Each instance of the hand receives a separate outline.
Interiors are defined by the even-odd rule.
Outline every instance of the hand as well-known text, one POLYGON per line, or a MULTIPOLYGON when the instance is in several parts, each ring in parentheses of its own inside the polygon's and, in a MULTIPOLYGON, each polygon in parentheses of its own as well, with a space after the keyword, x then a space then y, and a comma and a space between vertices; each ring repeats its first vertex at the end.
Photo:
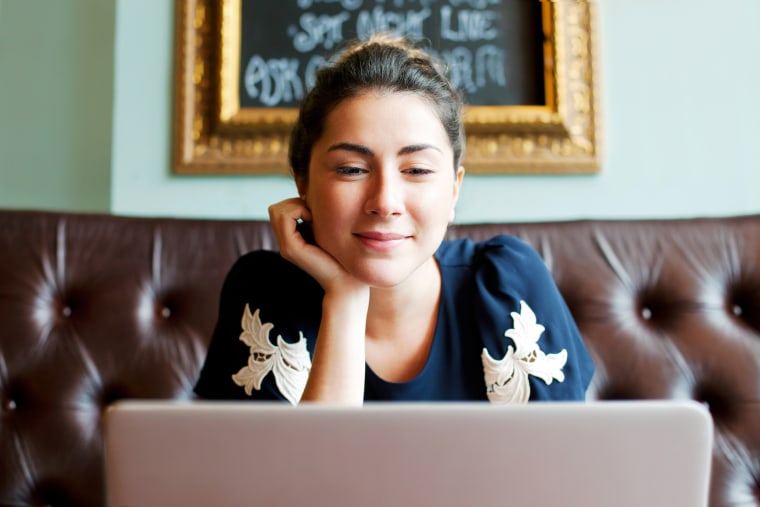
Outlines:
POLYGON ((312 216, 304 200, 293 198, 269 206, 270 221, 278 239, 281 255, 311 275, 326 290, 322 305, 323 311, 308 380, 301 401, 323 401, 335 403, 362 405, 364 391, 366 318, 369 304, 369 287, 348 273, 338 261, 318 245, 308 243, 297 229, 298 220, 311 223, 312 216))
POLYGON ((288 260, 302 269, 314 278, 326 292, 333 288, 341 288, 358 287, 359 282, 347 272, 337 260, 316 244, 308 243, 297 229, 299 220, 310 223, 312 218, 310 211, 303 200, 298 198, 291 198, 269 206, 270 221, 278 240, 282 257, 288 260))

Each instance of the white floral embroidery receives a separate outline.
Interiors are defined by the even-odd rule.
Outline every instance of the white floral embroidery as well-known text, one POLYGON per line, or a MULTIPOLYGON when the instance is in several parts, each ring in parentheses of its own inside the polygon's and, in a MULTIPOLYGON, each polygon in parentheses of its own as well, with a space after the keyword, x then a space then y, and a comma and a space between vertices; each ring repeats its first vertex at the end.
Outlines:
POLYGON ((241 323, 243 331, 240 336, 240 340, 250 347, 250 355, 247 366, 240 369, 237 374, 232 375, 233 381, 238 385, 244 387, 246 394, 251 395, 253 389, 260 390, 263 379, 269 372, 273 371, 276 384, 280 392, 291 404, 296 405, 300 400, 308 379, 311 363, 304 336, 300 333, 299 341, 293 344, 285 342, 281 335, 277 336, 277 347, 269 341, 269 332, 274 327, 272 323, 261 323, 258 308, 252 316, 248 305, 246 305, 241 323))
POLYGON ((529 375, 533 375, 541 379, 548 385, 554 380, 563 382, 565 377, 562 370, 567 360, 567 349, 555 354, 545 354, 539 347, 537 343, 545 329, 543 325, 537 323, 535 314, 525 302, 521 301, 520 313, 512 312, 513 328, 506 331, 505 336, 513 340, 515 347, 508 346, 505 356, 500 360, 494 360, 484 347, 482 357, 488 398, 493 403, 527 403, 530 395, 529 375))

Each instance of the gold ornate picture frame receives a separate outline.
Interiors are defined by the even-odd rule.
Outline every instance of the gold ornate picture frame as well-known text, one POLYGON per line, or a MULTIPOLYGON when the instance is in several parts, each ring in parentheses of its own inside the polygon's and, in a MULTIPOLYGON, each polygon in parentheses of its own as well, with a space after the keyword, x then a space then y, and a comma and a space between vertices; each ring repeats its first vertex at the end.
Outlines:
MULTIPOLYGON (((464 164, 469 173, 493 174, 596 173, 601 167, 601 131, 597 53, 597 9, 595 0, 541 1, 544 38, 544 79, 546 106, 466 106, 465 111, 467 142, 464 164)), ((298 112, 293 108, 240 108, 238 95, 241 0, 176 0, 176 37, 173 170, 176 174, 216 175, 227 174, 289 174, 287 160, 288 136, 298 112)))

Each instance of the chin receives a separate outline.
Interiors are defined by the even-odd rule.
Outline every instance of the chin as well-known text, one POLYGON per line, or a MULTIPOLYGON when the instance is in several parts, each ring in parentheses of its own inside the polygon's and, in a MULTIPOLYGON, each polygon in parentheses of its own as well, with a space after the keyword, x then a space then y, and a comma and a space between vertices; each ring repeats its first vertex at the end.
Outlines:
POLYGON ((380 261, 357 265, 344 264, 344 267, 356 278, 373 288, 384 289, 390 289, 404 283, 414 276, 425 263, 424 262, 417 266, 411 265, 407 262, 402 263, 396 262, 384 262, 380 261))
POLYGON ((358 269, 349 271, 354 277, 373 288, 385 289, 389 289, 397 286, 403 282, 408 278, 408 274, 403 274, 400 276, 397 270, 390 271, 386 270, 379 272, 375 270, 358 269))

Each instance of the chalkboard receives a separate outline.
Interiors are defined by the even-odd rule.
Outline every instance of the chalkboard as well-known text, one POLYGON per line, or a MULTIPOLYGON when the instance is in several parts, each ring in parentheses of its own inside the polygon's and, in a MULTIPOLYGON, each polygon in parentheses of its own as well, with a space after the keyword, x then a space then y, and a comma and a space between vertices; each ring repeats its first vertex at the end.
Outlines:
POLYGON ((468 105, 483 106, 546 105, 541 1, 531 0, 241 0, 239 104, 241 108, 279 107, 296 108, 305 92, 312 86, 315 71, 325 63, 325 58, 353 39, 365 39, 374 31, 391 31, 421 41, 448 64, 452 81, 463 91, 468 105))

